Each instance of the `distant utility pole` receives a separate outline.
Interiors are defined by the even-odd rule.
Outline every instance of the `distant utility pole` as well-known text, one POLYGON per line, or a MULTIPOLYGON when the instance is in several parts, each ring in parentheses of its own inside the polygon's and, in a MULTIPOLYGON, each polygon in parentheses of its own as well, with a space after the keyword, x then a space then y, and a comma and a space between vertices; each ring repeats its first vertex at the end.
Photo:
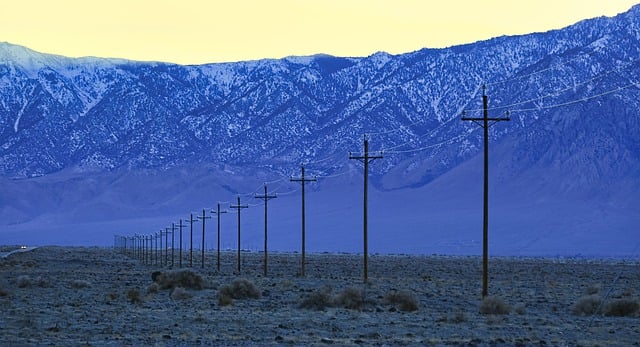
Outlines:
POLYGON ((489 189, 488 172, 488 141, 489 135, 488 131, 489 127, 501 121, 509 121, 510 119, 507 114, 507 117, 488 117, 488 98, 485 92, 487 87, 483 85, 483 117, 465 117, 463 112, 462 121, 473 121, 484 129, 484 198, 483 221, 483 278, 482 297, 485 298, 488 294, 488 193, 489 189))
POLYGON ((205 258, 205 223, 206 219, 210 219, 212 217, 207 217, 206 215, 206 211, 204 208, 202 211, 202 216, 198 216, 198 218, 202 220, 202 239, 201 260, 201 267, 204 268, 205 258))
POLYGON ((349 159, 354 159, 363 162, 364 166, 364 206, 363 223, 364 245, 364 281, 367 282, 368 280, 368 167, 370 162, 376 159, 382 159, 383 157, 381 153, 377 155, 369 155, 369 148, 368 139, 366 135, 364 137, 364 156, 354 156, 350 151, 349 155, 349 159))
POLYGON ((255 198, 264 200, 265 211, 264 224, 264 264, 263 269, 265 278, 267 275, 267 264, 268 260, 267 245, 267 203, 269 199, 277 198, 276 194, 270 195, 267 192, 267 186, 265 182, 264 187, 264 195, 255 195, 255 198))
POLYGON ((298 178, 291 177, 290 180, 292 182, 300 182, 302 189, 302 251, 301 256, 302 254, 301 265, 301 276, 304 277, 305 275, 306 253, 306 246, 305 241, 306 243, 305 222, 305 184, 308 182, 317 182, 317 177, 309 178, 305 178, 305 172, 304 165, 301 165, 301 176, 298 178))
POLYGON ((155 265, 158 265, 158 258, 159 260, 158 253, 158 238, 161 237, 161 234, 159 237, 159 234, 157 233, 154 234, 155 248, 155 265))
POLYGON ((189 221, 190 223, 190 263, 189 267, 193 267, 193 226, 194 222, 197 222, 197 219, 194 220, 193 215, 191 212, 189 221))
POLYGON ((172 222, 171 230, 172 238, 172 258, 171 265, 172 269, 174 267, 174 263, 175 247, 174 248, 175 242, 175 224, 176 223, 172 222))
POLYGON ((234 208, 237 209, 237 223, 238 227, 237 236, 237 271, 239 275, 241 272, 241 209, 245 208, 249 208, 248 207, 247 205, 241 205, 240 202, 240 196, 238 196, 237 199, 237 205, 230 205, 230 208, 234 208))
POLYGON ((220 208, 220 203, 218 203, 217 206, 217 211, 213 211, 213 210, 210 212, 217 214, 217 267, 218 273, 220 270, 220 218, 222 213, 227 213, 227 211, 221 211, 220 208))
POLYGON ((183 220, 181 218, 179 221, 179 266, 181 269, 182 265, 182 251, 183 247, 182 242, 183 239, 182 234, 182 228, 187 226, 182 224, 183 220))
POLYGON ((159 258, 158 256, 159 261, 159 265, 163 266, 163 260, 162 262, 163 256, 163 244, 162 237, 164 233, 165 235, 164 229, 160 229, 159 236, 160 247, 159 252, 159 258))
POLYGON ((164 228, 164 264, 165 266, 169 265, 169 227, 165 227, 167 228, 164 228))

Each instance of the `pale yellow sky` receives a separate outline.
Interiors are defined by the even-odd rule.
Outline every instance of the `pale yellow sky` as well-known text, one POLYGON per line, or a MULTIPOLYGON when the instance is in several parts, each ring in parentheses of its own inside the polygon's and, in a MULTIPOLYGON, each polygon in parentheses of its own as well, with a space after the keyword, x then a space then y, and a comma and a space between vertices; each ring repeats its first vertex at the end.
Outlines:
POLYGON ((0 0, 0 40, 26 46, 38 51, 75 57, 93 56, 174 62, 184 64, 247 60, 324 53, 340 56, 367 56, 380 50, 395 54, 409 52, 427 47, 436 48, 472 42, 502 35, 522 34, 560 28, 583 19, 606 15, 611 16, 626 11, 639 0, 313 0, 0 0))

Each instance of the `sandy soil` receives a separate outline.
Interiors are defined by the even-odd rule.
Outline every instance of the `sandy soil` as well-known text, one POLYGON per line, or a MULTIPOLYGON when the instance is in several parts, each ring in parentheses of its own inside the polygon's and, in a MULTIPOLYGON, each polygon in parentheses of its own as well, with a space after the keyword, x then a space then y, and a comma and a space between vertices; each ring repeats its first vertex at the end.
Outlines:
MULTIPOLYGON (((207 287, 201 290, 187 289, 192 298, 180 299, 172 298, 170 289, 148 294, 152 271, 169 271, 169 266, 147 265, 112 249, 96 248, 42 247, 28 252, 14 254, 0 261, 0 335, 3 346, 96 346, 287 345, 327 345, 530 346, 640 346, 640 319, 637 312, 631 317, 583 316, 572 314, 573 305, 584 295, 591 293, 612 298, 628 298, 637 302, 640 294, 640 263, 636 261, 491 258, 489 292, 511 306, 511 313, 505 315, 479 314, 481 286, 481 259, 476 257, 414 256, 370 256, 369 283, 364 284, 362 277, 362 257, 357 255, 309 254, 306 278, 296 276, 300 269, 300 257, 296 254, 270 254, 269 276, 262 277, 262 253, 243 253, 241 275, 235 274, 236 262, 235 253, 224 251, 221 272, 215 271, 214 252, 207 254, 206 268, 202 270, 198 252, 192 270, 201 275, 207 287), (300 308, 301 301, 327 285, 335 295, 347 288, 354 288, 364 293, 365 303, 362 308, 328 307, 322 310, 300 308), (235 300, 231 306, 221 306, 218 301, 218 290, 238 278, 247 278, 262 292, 259 299, 235 300), (395 289, 409 291, 420 303, 417 311, 405 312, 384 300, 386 294, 395 289), (134 304, 127 293, 132 289, 141 292, 142 301, 134 304)), ((188 268, 190 255, 186 251, 183 267, 188 268)), ((7 252, 12 247, 0 247, 0 252, 7 252)))

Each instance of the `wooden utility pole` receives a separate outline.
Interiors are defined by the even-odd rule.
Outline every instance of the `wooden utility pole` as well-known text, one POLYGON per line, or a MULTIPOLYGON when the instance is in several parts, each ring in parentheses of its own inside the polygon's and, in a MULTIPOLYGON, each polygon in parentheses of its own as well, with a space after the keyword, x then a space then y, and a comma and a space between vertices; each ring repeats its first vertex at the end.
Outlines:
POLYGON ((204 208, 202 211, 202 216, 198 216, 198 218, 202 220, 202 236, 201 263, 201 268, 204 268, 205 260, 205 223, 206 219, 210 219, 211 217, 206 216, 206 211, 204 208))
POLYGON ((255 198, 264 200, 265 211, 264 218, 264 258, 263 271, 265 278, 267 275, 268 262, 267 239, 268 235, 267 230, 267 212, 268 200, 278 197, 275 194, 270 196, 267 192, 267 186, 265 182, 264 187, 264 195, 255 195, 255 198))
POLYGON ((193 224, 198 221, 197 220, 196 218, 194 221, 193 214, 194 213, 190 213, 190 220, 189 218, 190 226, 190 259, 189 257, 190 262, 188 263, 190 263, 189 267, 193 267, 193 224))
POLYGON ((168 266, 168 241, 169 227, 166 227, 165 230, 165 266, 168 266))
POLYGON ((217 211, 213 211, 213 210, 210 212, 217 214, 217 270, 219 273, 220 269, 220 224, 221 226, 220 218, 222 213, 227 213, 227 211, 221 211, 220 207, 220 203, 218 203, 217 206, 217 211))
POLYGON ((364 245, 363 249, 364 257, 364 281, 367 282, 368 280, 368 204, 368 167, 370 162, 374 160, 384 158, 380 152, 378 155, 369 155, 369 148, 368 139, 366 135, 364 137, 364 152, 363 156, 355 156, 350 153, 349 155, 349 159, 354 159, 363 162, 364 166, 364 206, 363 223, 364 245))
POLYGON ((172 222, 171 230, 172 238, 172 258, 171 265, 172 269, 174 267, 174 263, 175 247, 174 248, 175 242, 174 243, 175 237, 175 224, 176 223, 172 222))
POLYGON ((488 98, 486 94, 486 86, 483 85, 483 117, 465 117, 463 113, 462 121, 472 121, 481 126, 484 130, 484 195, 483 200, 484 204, 483 211, 483 269, 482 292, 482 297, 485 298, 488 294, 488 194, 489 190, 488 171, 488 149, 489 127, 500 121, 509 121, 510 117, 488 117, 488 98))
POLYGON ((230 208, 234 208, 237 209, 237 227, 238 225, 237 234, 237 271, 239 275, 241 272, 241 209, 245 208, 249 208, 248 207, 247 205, 241 205, 240 202, 240 196, 238 196, 237 199, 237 205, 230 205, 230 208))
POLYGON ((183 226, 182 222, 184 221, 181 218, 179 221, 179 266, 181 269, 182 265, 182 251, 183 247, 182 242, 183 238, 182 235, 182 231, 183 227, 186 227, 186 225, 183 226))
POLYGON ((301 165, 301 175, 299 178, 295 178, 291 177, 290 180, 292 182, 300 182, 302 189, 302 237, 301 235, 302 242, 302 246, 301 255, 302 257, 301 262, 301 276, 305 277, 306 252, 306 247, 305 216, 305 184, 308 182, 317 182, 317 177, 309 178, 305 178, 305 169, 303 165, 301 165))

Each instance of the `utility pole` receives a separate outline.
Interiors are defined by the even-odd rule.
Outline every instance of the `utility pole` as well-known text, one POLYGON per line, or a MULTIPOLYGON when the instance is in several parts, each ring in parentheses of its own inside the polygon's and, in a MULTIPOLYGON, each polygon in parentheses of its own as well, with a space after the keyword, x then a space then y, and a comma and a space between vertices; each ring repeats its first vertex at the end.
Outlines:
POLYGON ((166 227, 165 230, 165 266, 168 266, 168 241, 169 227, 166 227))
POLYGON ((193 267, 193 226, 194 222, 197 222, 197 218, 196 220, 194 220, 193 215, 191 212, 189 221, 190 223, 190 263, 189 267, 193 267))
POLYGON ((507 113, 507 117, 488 117, 488 98, 486 94, 486 86, 483 85, 483 93, 482 97, 483 101, 483 117, 465 117, 464 112, 462 119, 464 121, 473 121, 484 129, 484 195, 483 200, 484 204, 483 211, 483 269, 482 292, 482 297, 485 298, 488 294, 488 193, 489 189, 488 172, 488 149, 489 127, 501 121, 509 121, 510 119, 507 113))
POLYGON ((205 223, 206 219, 210 219, 212 217, 207 217, 206 215, 206 211, 204 208, 202 211, 202 216, 198 216, 198 218, 202 220, 202 243, 201 256, 202 260, 201 263, 201 267, 204 268, 205 258, 205 223))
POLYGON ((233 208, 237 209, 237 214, 238 218, 237 223, 238 227, 237 236, 237 269, 239 275, 241 271, 241 209, 245 208, 249 208, 248 207, 247 205, 241 205, 240 202, 240 196, 238 196, 237 199, 237 205, 230 205, 230 208, 233 208))
POLYGON ((364 206, 363 221, 364 247, 364 281, 367 282, 368 280, 368 167, 370 162, 376 159, 382 159, 383 157, 381 153, 377 155, 369 155, 369 148, 368 139, 366 135, 364 137, 364 156, 354 156, 350 151, 349 155, 349 159, 354 159, 363 162, 364 166, 364 206))
POLYGON ((179 266, 181 269, 182 265, 182 251, 183 247, 182 242, 183 239, 182 234, 182 228, 187 226, 182 224, 183 220, 181 218, 179 221, 179 237, 180 235, 179 244, 179 266))
POLYGON ((227 213, 227 211, 221 211, 220 208, 220 203, 218 203, 217 206, 217 211, 213 211, 213 210, 210 212, 217 214, 217 267, 218 273, 220 270, 220 218, 222 213, 227 213))
MULTIPOLYGON (((171 268, 175 267, 174 266, 174 263, 175 247, 174 248, 175 242, 175 224, 176 223, 172 222, 171 230, 172 238, 172 255, 171 268)), ((181 231, 181 228, 180 229, 181 231)))
POLYGON ((270 196, 267 192, 267 186, 265 182, 264 187, 264 195, 255 195, 255 198, 264 200, 265 211, 264 218, 264 264, 263 268, 264 276, 267 277, 267 264, 268 260, 267 245, 267 203, 269 199, 278 198, 275 194, 270 196))
POLYGON ((304 277, 305 275, 306 253, 306 247, 305 216, 305 184, 308 182, 317 182, 317 177, 309 178, 305 178, 305 172, 304 165, 301 165, 301 176, 298 178, 291 177, 289 182, 300 182, 302 189, 302 241, 302 248, 301 257, 302 255, 301 264, 301 276, 304 277))
POLYGON ((163 264, 163 260, 162 262, 163 256, 163 244, 162 237, 165 232, 164 229, 160 229, 159 236, 160 247, 159 252, 159 265, 162 266, 163 264))

